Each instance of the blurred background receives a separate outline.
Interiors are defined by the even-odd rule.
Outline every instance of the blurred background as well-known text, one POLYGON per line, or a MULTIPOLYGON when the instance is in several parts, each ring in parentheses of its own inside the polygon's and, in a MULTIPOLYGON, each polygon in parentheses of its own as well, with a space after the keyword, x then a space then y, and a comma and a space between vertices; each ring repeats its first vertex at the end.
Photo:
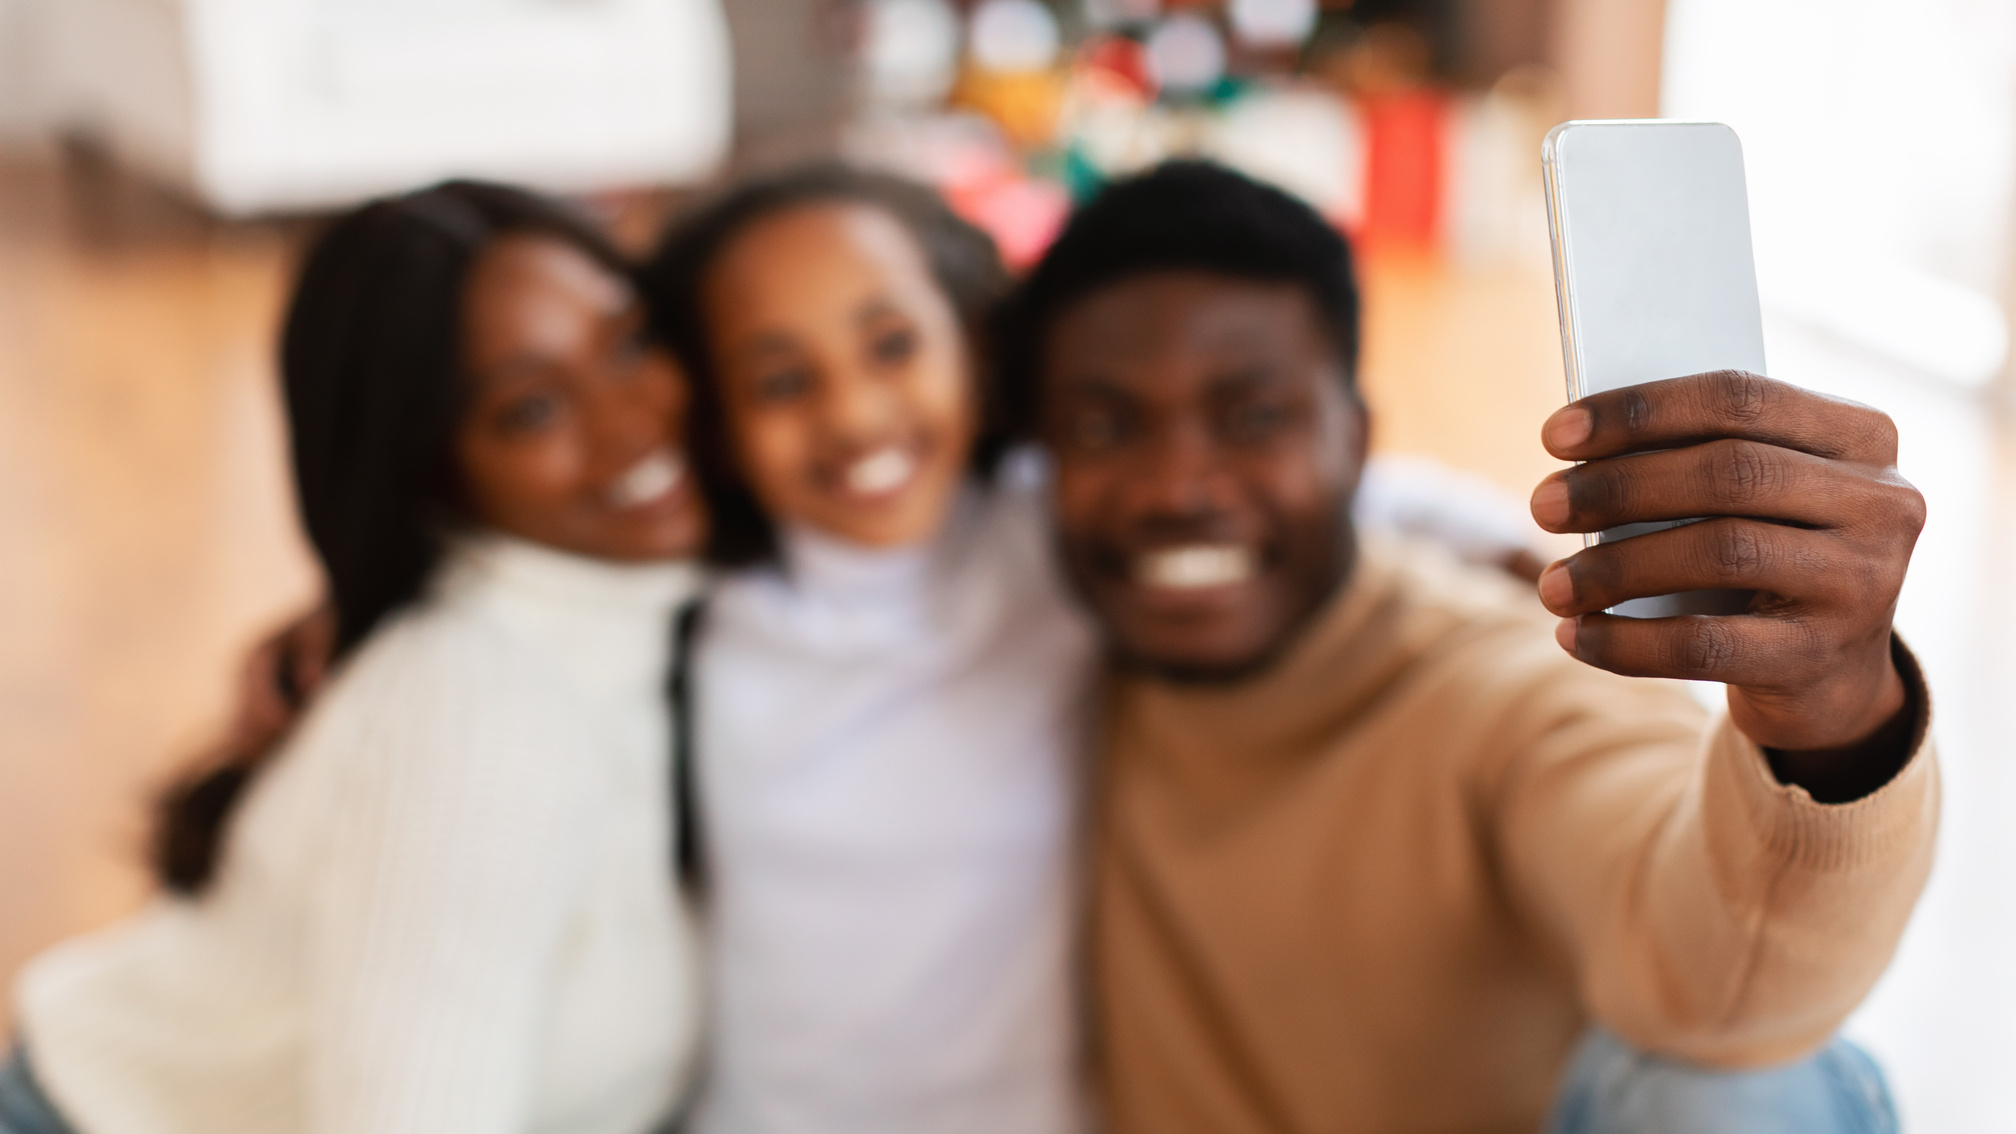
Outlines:
POLYGON ((1940 864, 1895 967, 1850 1026, 1891 1068, 1911 1130, 2016 1130, 2016 825, 2016 472, 2008 343, 2016 172, 2016 0, 469 0, 0 0, 0 980, 49 941, 108 920, 147 896, 140 856, 150 795, 217 735, 246 645, 313 597, 317 583, 292 516, 273 376, 275 322, 295 249, 318 213, 457 173, 518 180, 574 195, 641 251, 683 198, 735 173, 834 152, 929 180, 1021 265, 1037 257, 1073 203, 1112 177, 1176 154, 1210 155, 1298 192, 1360 243, 1367 310, 1365 384, 1381 452, 1437 458, 1522 499, 1553 464, 1536 443, 1539 421, 1564 398, 1537 152, 1547 128, 1566 117, 1681 117, 1729 121, 1744 139, 1772 375, 1882 407, 1901 424, 1904 468, 1932 505, 1898 620, 1930 671, 1949 788, 1940 864))

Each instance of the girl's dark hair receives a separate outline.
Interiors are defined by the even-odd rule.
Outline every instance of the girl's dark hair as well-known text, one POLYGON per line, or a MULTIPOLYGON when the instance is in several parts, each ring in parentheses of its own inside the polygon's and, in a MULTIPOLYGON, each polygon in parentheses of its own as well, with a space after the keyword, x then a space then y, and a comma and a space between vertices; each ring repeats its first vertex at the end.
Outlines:
POLYGON ((819 163, 740 183, 675 223, 642 275, 658 332, 683 356, 693 380, 689 445, 697 478, 710 510, 709 560, 721 566, 742 566, 774 559, 777 533, 737 465, 701 303, 707 274, 730 243, 757 222, 800 207, 834 203, 866 205, 886 212, 906 229, 924 253, 933 274, 959 316, 981 388, 981 431, 974 455, 976 471, 988 475, 1005 447, 1006 434, 986 369, 985 335, 995 307, 1010 282, 991 237, 959 217, 933 190, 902 178, 834 163, 819 163))
MULTIPOLYGON (((286 311, 280 358, 298 504, 307 535, 320 562, 336 625, 332 661, 354 649, 386 616, 419 596, 442 554, 443 538, 458 499, 452 435, 463 407, 462 368, 465 282, 485 246, 504 234, 543 234, 566 241, 619 275, 630 276, 626 262, 594 227, 554 201, 503 185, 458 181, 366 204, 335 219, 311 244, 286 311)), ((152 857, 161 882, 180 893, 199 893, 213 874, 229 812, 271 750, 227 751, 220 766, 172 788, 163 799, 152 857)))
POLYGON ((1339 359, 1345 382, 1354 384, 1360 340, 1359 300, 1349 243, 1312 208, 1284 191, 1213 163, 1174 160, 1109 186, 1076 213, 1060 236, 1002 309, 995 327, 998 399, 1008 424, 1015 432, 1033 434, 1037 424, 1041 357, 1051 326, 1067 307, 1095 291, 1128 278, 1154 272, 1191 270, 1298 286, 1310 296, 1339 359))

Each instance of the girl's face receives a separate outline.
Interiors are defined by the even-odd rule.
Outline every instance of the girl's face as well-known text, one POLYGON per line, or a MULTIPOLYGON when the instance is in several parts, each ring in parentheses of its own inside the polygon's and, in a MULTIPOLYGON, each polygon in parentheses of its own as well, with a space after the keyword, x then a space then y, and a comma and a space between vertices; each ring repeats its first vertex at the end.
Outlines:
POLYGON ((696 555, 705 536, 705 516, 679 444, 687 402, 687 383, 669 356, 644 338, 644 315, 629 283, 562 238, 515 234, 496 240, 481 254, 471 272, 464 300, 464 344, 469 400, 456 435, 457 456, 468 503, 478 520, 501 531, 559 549, 606 559, 640 561, 696 555))
POLYGON ((731 437, 742 473, 773 520, 799 523, 863 546, 892 547, 926 541, 941 527, 962 480, 976 431, 977 407, 963 327, 916 242, 895 218, 873 206, 838 202, 794 208, 757 221, 729 242, 706 277, 702 298, 731 437))

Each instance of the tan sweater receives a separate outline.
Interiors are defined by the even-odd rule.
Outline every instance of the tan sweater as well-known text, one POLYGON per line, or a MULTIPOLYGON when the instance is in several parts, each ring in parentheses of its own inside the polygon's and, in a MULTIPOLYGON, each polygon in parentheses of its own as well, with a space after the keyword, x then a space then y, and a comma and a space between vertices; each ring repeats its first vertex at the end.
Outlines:
POLYGON ((1511 584, 1413 548, 1368 546, 1352 581, 1280 663, 1236 686, 1199 686, 1120 678, 1110 690, 1098 818, 1092 952, 1098 1025, 1095 1052, 1113 1134, 1402 1131, 1533 1132, 1543 1120, 1569 1049, 1592 1015, 1638 1046, 1711 1065, 1761 1064, 1799 1056, 1827 1038, 1885 968, 1929 869, 1937 817, 1937 771, 1920 722, 1912 761, 1876 795, 1831 807, 1774 780, 1759 747, 1669 683, 1621 678, 1573 661, 1552 640, 1553 618, 1511 584))

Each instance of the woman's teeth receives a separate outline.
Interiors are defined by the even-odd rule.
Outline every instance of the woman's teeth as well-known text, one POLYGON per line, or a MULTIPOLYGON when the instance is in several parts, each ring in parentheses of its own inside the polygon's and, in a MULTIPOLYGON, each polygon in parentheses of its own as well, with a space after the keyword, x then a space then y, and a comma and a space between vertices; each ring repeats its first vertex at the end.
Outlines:
POLYGON ((891 447, 881 449, 847 466, 843 472, 843 482, 850 492, 863 495, 879 495, 896 489, 909 480, 916 470, 916 462, 909 454, 898 448, 891 447))
POLYGON ((1191 545, 1158 550, 1138 556, 1135 561, 1134 577, 1138 584, 1163 589, 1190 590, 1240 583, 1252 577, 1256 566, 1255 556, 1248 547, 1241 545, 1191 545))
POLYGON ((617 480, 609 491, 609 500, 616 508, 630 508, 654 502, 671 492, 683 479, 685 467, 679 455, 669 450, 661 449, 648 456, 617 480))

